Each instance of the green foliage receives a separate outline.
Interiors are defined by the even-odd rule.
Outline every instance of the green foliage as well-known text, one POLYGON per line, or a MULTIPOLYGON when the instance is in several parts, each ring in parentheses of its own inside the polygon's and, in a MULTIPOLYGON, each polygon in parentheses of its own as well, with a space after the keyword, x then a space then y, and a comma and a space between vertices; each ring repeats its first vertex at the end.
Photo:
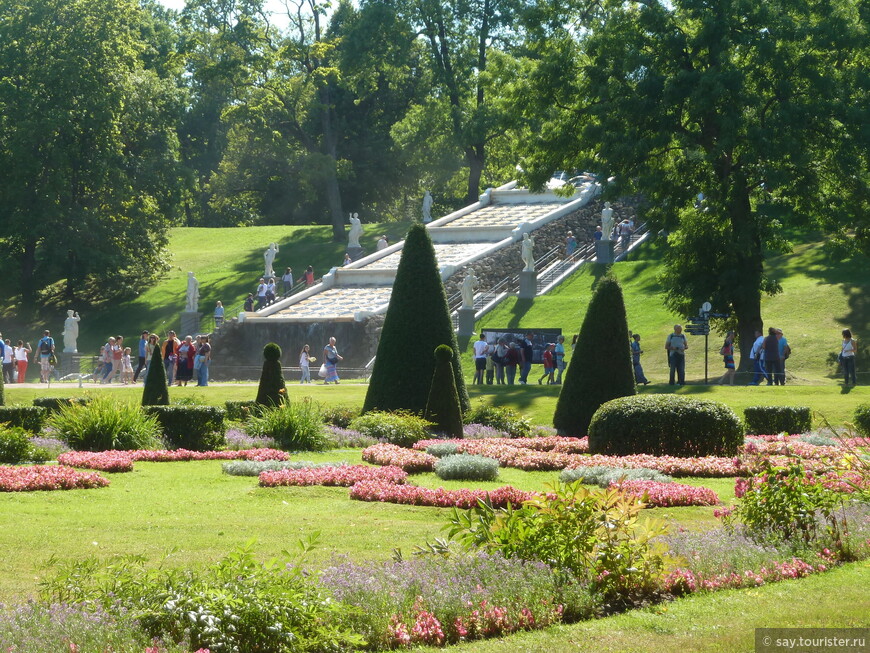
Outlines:
POLYGON ((407 410, 421 415, 425 410, 435 369, 435 361, 431 354, 439 345, 448 345, 453 351, 452 365, 458 398, 463 411, 469 408, 469 400, 462 375, 457 340, 453 328, 434 250, 427 229, 421 224, 415 224, 409 229, 393 285, 390 302, 379 341, 376 359, 363 408, 364 413, 375 410, 407 410), (408 338, 413 338, 414 346, 409 351, 408 338))
POLYGON ((195 451, 213 451, 225 446, 224 429, 225 410, 211 406, 173 406, 144 406, 142 410, 147 415, 155 416, 162 430, 164 440, 171 449, 185 449, 195 451))
POLYGON ((88 404, 72 404, 63 408, 49 417, 48 425, 57 430, 59 436, 74 450, 91 451, 152 449, 160 448, 162 444, 160 439, 161 431, 157 418, 151 415, 145 415, 139 407, 130 403, 115 401, 105 396, 95 396, 88 404))
POLYGON ((462 411, 455 383, 455 377, 452 364, 453 350, 447 345, 439 345, 434 352, 436 363, 425 411, 423 418, 433 423, 433 431, 445 435, 456 438, 463 437, 462 411))
POLYGON ((734 412, 724 404, 674 395, 642 395, 609 401, 596 412, 589 427, 589 452, 623 456, 640 453, 686 457, 705 456, 734 456, 743 441, 742 425, 734 412))
POLYGON ((481 403, 468 410, 465 415, 464 420, 466 424, 479 424, 491 427, 509 434, 513 438, 519 438, 530 437, 532 429, 530 421, 514 409, 506 406, 493 406, 481 403))
POLYGON ((291 652, 341 650, 360 646, 363 642, 344 628, 346 609, 329 598, 313 579, 308 578, 299 564, 301 557, 260 563, 256 560, 250 544, 235 550, 222 560, 202 570, 149 568, 142 557, 131 556, 105 561, 93 557, 60 565, 54 577, 42 583, 42 598, 51 603, 94 603, 113 613, 124 612, 137 619, 148 635, 179 643, 184 641, 190 649, 207 648, 211 650, 291 652))
POLYGON ((142 403, 143 406, 152 405, 169 405, 169 396, 166 373, 163 363, 161 351, 161 347, 155 347, 151 358, 143 388, 142 403))
POLYGON ((226 418, 231 421, 247 421, 253 415, 257 414, 260 409, 260 405, 254 400, 229 400, 225 402, 226 418))
POLYGON ((39 453, 31 443, 29 433, 22 428, 18 427, 8 427, 0 424, 0 463, 5 464, 16 464, 27 461, 32 461, 40 457, 39 453))
POLYGON ((265 406, 278 406, 284 403, 287 399, 286 387, 280 363, 281 349, 276 343, 268 343, 263 349, 264 361, 259 383, 256 403, 265 406))
POLYGON ((438 443, 430 445, 426 448, 425 452, 438 458, 442 458, 447 456, 451 456, 457 453, 458 446, 454 443, 443 442, 445 443, 438 443))
POLYGON ((641 468, 624 468, 604 466, 584 467, 565 469, 560 473, 559 480, 563 483, 573 483, 579 481, 584 484, 597 485, 602 488, 608 488, 612 482, 620 480, 649 480, 659 482, 672 482, 673 478, 656 470, 641 468))
POLYGON ((0 407, 3 407, 5 404, 5 389, 3 376, 4 375, 0 374, 0 407))
POLYGON ((587 583, 606 598, 628 600, 650 594, 656 589, 664 566, 663 545, 655 540, 668 531, 664 520, 653 518, 639 519, 642 503, 614 489, 589 489, 575 483, 548 486, 548 495, 524 503, 522 507, 495 509, 485 501, 469 512, 454 509, 445 530, 468 548, 480 548, 490 552, 499 552, 506 557, 543 561, 557 570, 587 583))
POLYGON ((855 427, 862 436, 866 437, 870 437, 870 403, 864 403, 856 407, 853 418, 855 427))
POLYGON ((90 396, 81 396, 77 397, 40 397, 34 398, 32 402, 34 406, 43 408, 50 412, 58 412, 63 408, 73 404, 80 405, 84 405, 90 401, 90 396))
POLYGON ((325 433, 319 404, 307 398, 299 401, 287 402, 277 406, 263 408, 259 414, 251 417, 244 428, 248 434, 257 437, 268 437, 273 439, 284 449, 290 451, 323 451, 329 448, 329 441, 325 433))
POLYGON ((498 479, 499 467, 498 460, 478 455, 462 454, 454 454, 440 458, 435 466, 434 471, 437 476, 444 480, 459 480, 492 481, 498 479))
POLYGON ((344 429, 348 428, 353 419, 359 416, 360 412, 359 408, 349 406, 335 405, 330 404, 322 407, 322 416, 325 423, 340 428, 344 429))
POLYGON ((806 406, 774 406, 760 405, 758 406, 749 406, 744 409, 745 430, 746 434, 759 434, 764 435, 784 433, 795 434, 805 433, 810 430, 812 422, 811 409, 806 406))
POLYGON ((264 471, 273 471, 287 469, 298 469, 328 467, 340 466, 348 463, 316 463, 309 461, 297 460, 299 461, 284 461, 270 460, 264 461, 240 460, 222 464, 222 472, 228 475, 239 476, 257 476, 264 471))
POLYGON ((634 395, 636 390, 622 290, 617 280, 606 275, 597 283, 582 324, 576 346, 564 376, 563 385, 553 418, 553 425, 561 435, 578 436, 586 435, 593 416, 601 405, 612 399, 634 395))
POLYGON ((412 447, 416 442, 430 437, 429 430, 431 423, 426 420, 405 411, 388 412, 370 411, 351 421, 350 428, 381 441, 404 447, 412 447))
POLYGON ((31 406, 14 405, 10 406, 0 406, 0 423, 6 423, 11 426, 15 426, 23 428, 33 433, 39 433, 42 429, 48 413, 47 409, 37 406, 31 406))

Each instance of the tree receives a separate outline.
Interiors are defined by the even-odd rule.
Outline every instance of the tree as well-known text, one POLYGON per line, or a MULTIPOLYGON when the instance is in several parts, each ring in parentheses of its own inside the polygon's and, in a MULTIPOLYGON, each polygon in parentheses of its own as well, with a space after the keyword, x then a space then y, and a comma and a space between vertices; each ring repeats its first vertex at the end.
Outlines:
POLYGON ((855 108, 867 103, 867 77, 856 72, 867 59, 867 23, 858 0, 796 0, 792 2, 751 3, 729 0, 713 3, 677 0, 670 2, 609 2, 599 19, 579 36, 568 34, 539 43, 529 87, 517 94, 517 103, 538 126, 524 165, 533 184, 540 185, 554 169, 591 168, 603 179, 615 178, 605 191, 612 196, 638 190, 650 201, 645 217, 654 228, 671 231, 663 281, 670 309, 692 315, 704 301, 711 301, 716 312, 734 312, 745 369, 755 330, 762 328, 761 295, 779 292, 779 283, 765 274, 765 256, 788 249, 780 228, 783 223, 799 226, 817 220, 856 225, 867 210, 867 131, 855 108))
POLYGON ((434 430, 438 433, 445 434, 455 438, 463 438, 463 428, 462 411, 456 386, 452 362, 453 350, 447 345, 439 345, 434 352, 436 363, 425 411, 423 417, 435 425, 434 430))
POLYGON ((630 352, 629 337, 625 308, 621 287, 615 278, 606 275, 598 281, 582 324, 574 351, 565 374, 564 383, 557 404, 553 420, 554 426, 561 434, 578 437, 586 435, 591 418, 600 406, 611 399, 637 394, 630 352))
POLYGON ((452 363, 456 387, 462 411, 468 410, 470 403, 461 372, 458 347, 434 250, 427 229, 421 224, 414 224, 410 229, 405 240, 379 342, 376 358, 362 412, 377 410, 386 411, 404 409, 420 414, 425 410, 435 367, 435 360, 431 353, 440 345, 448 345, 453 351, 452 363))
POLYGON ((143 389, 142 406, 155 405, 169 405, 169 396, 166 372, 163 363, 161 347, 155 346, 147 372, 143 389))
POLYGON ((263 349, 264 361, 258 388, 256 403, 263 406, 274 407, 283 404, 287 397, 286 388, 280 361, 281 353, 281 347, 274 343, 268 343, 263 349))

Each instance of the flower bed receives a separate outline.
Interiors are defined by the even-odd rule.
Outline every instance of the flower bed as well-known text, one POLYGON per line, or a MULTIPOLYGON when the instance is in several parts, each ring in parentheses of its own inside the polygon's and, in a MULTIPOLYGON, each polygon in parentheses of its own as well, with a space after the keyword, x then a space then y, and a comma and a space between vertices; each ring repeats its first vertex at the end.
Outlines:
POLYGON ((579 454, 588 452, 588 437, 579 438, 556 436, 548 436, 546 437, 506 439, 502 438, 484 438, 472 440, 464 439, 422 440, 415 444, 413 448, 424 451, 433 444, 440 443, 451 443, 457 445, 457 452, 496 457, 490 453, 498 451, 503 447, 507 449, 517 449, 544 452, 549 451, 568 454, 579 454))
POLYGON ((55 465, 35 465, 33 466, 0 466, 0 491, 9 492, 42 491, 85 489, 104 487, 109 485, 109 480, 93 472, 81 472, 70 467, 55 465))
POLYGON ((381 481, 362 481, 352 486, 350 492, 351 499, 363 501, 385 502, 410 505, 438 507, 456 507, 462 509, 469 509, 477 506, 479 500, 488 498, 494 507, 504 507, 509 503, 518 506, 524 501, 537 497, 538 493, 521 491, 509 485, 490 491, 479 489, 446 490, 442 488, 432 489, 406 485, 397 485, 381 481))
POLYGON ((589 456, 576 456, 567 467, 571 468, 582 466, 604 466, 653 469, 672 476, 715 477, 722 477, 745 476, 748 472, 739 459, 711 456, 695 458, 681 458, 670 456, 656 456, 645 454, 637 454, 626 456, 612 456, 596 454, 589 456))
POLYGON ((378 482, 397 486, 404 483, 408 475, 405 471, 395 466, 375 467, 360 465, 344 465, 340 466, 264 471, 259 474, 259 485, 263 487, 294 486, 307 486, 316 485, 348 487, 363 481, 378 482))
MULTIPOLYGON (((803 481, 808 484, 820 481, 825 488, 839 492, 851 493, 859 489, 865 489, 869 480, 855 471, 830 471, 818 474, 809 469, 803 481)), ((763 475, 750 478, 738 478, 735 483, 735 498, 741 499, 751 487, 757 487, 765 482, 763 475)))
POLYGON ((709 488, 677 483, 665 483, 648 480, 627 480, 621 483, 617 481, 611 482, 611 487, 618 487, 627 493, 635 495, 649 507, 704 506, 719 505, 719 499, 717 494, 709 488))
POLYGON ((747 570, 742 573, 733 572, 708 576, 696 574, 690 569, 680 568, 672 571, 662 580, 665 590, 677 596, 700 591, 714 591, 724 589, 735 589, 747 587, 755 587, 768 583, 801 578, 814 573, 826 571, 830 564, 822 553, 820 555, 827 561, 812 565, 798 558, 783 562, 773 561, 770 567, 764 566, 757 571, 747 570))
POLYGON ((133 468, 133 460, 129 452, 122 451, 89 452, 71 451, 59 455, 57 460, 60 465, 82 468, 114 473, 131 472, 133 468))
POLYGON ((382 443, 368 447, 362 451, 362 461, 377 465, 399 467, 410 474, 415 473, 433 471, 437 458, 424 452, 403 448, 396 445, 382 443))
POLYGON ((152 462, 171 462, 201 460, 251 460, 255 461, 276 460, 285 460, 289 458, 286 452, 273 449, 253 449, 233 451, 211 451, 199 452, 179 449, 177 450, 144 450, 122 451, 84 452, 77 451, 67 452, 58 456, 58 462, 62 465, 115 473, 132 471, 134 461, 152 462))

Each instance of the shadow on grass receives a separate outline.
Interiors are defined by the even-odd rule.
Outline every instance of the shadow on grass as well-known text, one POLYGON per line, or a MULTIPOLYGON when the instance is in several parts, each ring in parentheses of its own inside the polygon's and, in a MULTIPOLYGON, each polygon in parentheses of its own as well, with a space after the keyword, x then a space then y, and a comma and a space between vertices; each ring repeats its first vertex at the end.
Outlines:
POLYGON ((498 406, 509 405, 521 411, 530 407, 538 399, 542 397, 558 397, 561 386, 542 386, 532 385, 522 386, 518 385, 490 386, 486 385, 480 386, 466 385, 472 400, 484 396, 488 397, 492 404, 498 406))

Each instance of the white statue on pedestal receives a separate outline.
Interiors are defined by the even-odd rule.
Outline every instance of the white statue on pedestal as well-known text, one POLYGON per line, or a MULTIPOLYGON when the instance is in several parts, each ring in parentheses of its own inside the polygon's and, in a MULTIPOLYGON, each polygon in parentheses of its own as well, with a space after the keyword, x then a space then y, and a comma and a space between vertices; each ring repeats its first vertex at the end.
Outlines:
POLYGON ((473 268, 470 268, 462 283, 461 290, 462 304, 461 308, 466 309, 473 309, 474 295, 474 290, 479 286, 479 280, 476 276, 473 268))
POLYGON ((199 284, 192 271, 188 273, 186 297, 186 306, 185 310, 188 312, 195 312, 198 310, 199 292, 199 284))
POLYGON ((431 211, 434 201, 429 191, 427 190, 424 195, 422 209, 423 223, 428 223, 432 221, 431 211))
POLYGON ((533 255, 534 240, 528 232, 523 235, 523 240, 521 246, 521 257, 524 264, 524 271, 535 271, 534 262, 534 253, 533 255))
POLYGON ((273 266, 276 255, 279 251, 277 243, 269 243, 269 248, 264 252, 265 268, 264 277, 267 279, 275 276, 275 274, 273 266))
POLYGON ((363 232, 363 228, 361 222, 357 213, 351 213, 349 217, 350 225, 350 229, 348 235, 348 248, 360 248, 359 239, 363 232))
POLYGON ((79 324, 80 318, 77 312, 68 309, 66 319, 64 325, 63 338, 64 336, 64 352, 77 353, 77 338, 79 334, 79 324))
POLYGON ((602 212, 602 230, 603 234, 602 239, 608 241, 612 240, 612 233, 614 224, 613 215, 613 210, 610 206, 610 202, 605 202, 602 212))

